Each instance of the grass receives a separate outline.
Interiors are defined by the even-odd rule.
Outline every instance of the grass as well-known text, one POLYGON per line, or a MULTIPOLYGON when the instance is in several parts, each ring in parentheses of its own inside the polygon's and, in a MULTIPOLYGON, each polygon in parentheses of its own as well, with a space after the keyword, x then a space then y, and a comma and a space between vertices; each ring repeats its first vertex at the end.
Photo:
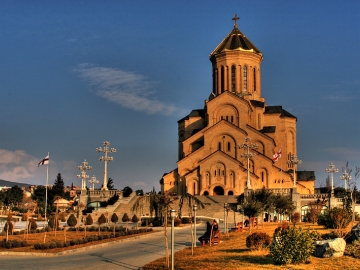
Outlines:
MULTIPOLYGON (((260 269, 304 269, 309 270, 313 269, 330 270, 334 270, 339 269, 343 270, 352 269, 360 269, 360 260, 352 257, 346 256, 335 258, 321 258, 311 257, 309 263, 305 264, 280 266, 274 265, 274 261, 269 255, 269 250, 251 251, 246 246, 246 238, 249 234, 248 230, 240 233, 234 232, 225 235, 221 235, 221 244, 213 246, 196 247, 192 256, 191 252, 191 248, 187 248, 181 251, 175 253, 174 260, 174 269, 209 269, 213 270, 220 269, 224 270, 229 269, 255 270, 260 269)), ((166 258, 161 258, 144 266, 142 269, 168 269, 166 266, 166 258)), ((254 228, 252 232, 258 231, 265 232, 271 236, 278 224, 274 223, 264 224, 264 230, 260 224, 258 229, 254 228)), ((322 234, 331 232, 320 226, 305 223, 296 225, 305 229, 315 230, 322 234)))

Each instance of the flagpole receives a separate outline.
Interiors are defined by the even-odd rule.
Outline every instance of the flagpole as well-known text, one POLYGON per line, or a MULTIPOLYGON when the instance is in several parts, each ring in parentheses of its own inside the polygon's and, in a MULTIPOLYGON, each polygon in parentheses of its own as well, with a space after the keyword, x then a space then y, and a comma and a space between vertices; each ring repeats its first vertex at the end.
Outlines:
MULTIPOLYGON (((45 188, 46 188, 45 199, 45 207, 44 222, 44 226, 43 224, 44 230, 44 244, 46 240, 46 230, 45 226, 47 219, 47 203, 48 191, 47 193, 48 183, 49 167, 49 163, 48 161, 47 167, 46 185, 45 188)), ((48 159, 49 161, 50 156, 49 158, 49 151, 48 153, 48 159)))
MULTIPOLYGON (((48 193, 47 195, 48 181, 48 175, 49 171, 48 169, 49 165, 47 163, 47 172, 46 183, 46 187, 45 185, 46 189, 45 202, 45 220, 46 222, 47 212, 47 197, 48 193)), ((49 157, 49 152, 48 155, 49 157)))
MULTIPOLYGON (((283 192, 283 187, 282 182, 283 184, 282 171, 282 159, 281 162, 281 196, 283 192)), ((281 150, 282 152, 282 147, 280 148, 281 150)))

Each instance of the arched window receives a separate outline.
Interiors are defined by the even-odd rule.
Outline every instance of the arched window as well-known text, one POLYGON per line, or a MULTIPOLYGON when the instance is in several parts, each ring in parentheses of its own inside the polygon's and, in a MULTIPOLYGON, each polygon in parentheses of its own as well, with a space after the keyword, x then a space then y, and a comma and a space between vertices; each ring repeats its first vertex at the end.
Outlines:
POLYGON ((256 88, 256 68, 254 68, 253 70, 253 74, 254 78, 253 76, 253 81, 254 93, 257 89, 256 88))
POLYGON ((221 142, 219 142, 218 145, 218 150, 221 151, 221 142))
POLYGON ((221 70, 221 93, 224 92, 224 88, 225 86, 224 87, 225 81, 224 75, 225 77, 224 72, 224 68, 222 65, 221 70))
POLYGON ((216 94, 217 94, 217 70, 215 67, 213 70, 213 93, 216 94))
POLYGON ((235 65, 232 65, 231 70, 231 91, 234 92, 236 91, 236 69, 235 65))
POLYGON ((227 151, 231 151, 231 143, 229 141, 227 144, 227 151))
POLYGON ((259 112, 258 117, 258 129, 261 129, 261 115, 259 112))
POLYGON ((194 191, 193 195, 196 195, 196 183, 194 183, 193 186, 193 191, 194 191))
POLYGON ((263 183, 264 181, 264 172, 261 172, 261 177, 263 183))
POLYGON ((246 92, 248 91, 247 82, 247 66, 244 66, 243 71, 243 91, 246 92))

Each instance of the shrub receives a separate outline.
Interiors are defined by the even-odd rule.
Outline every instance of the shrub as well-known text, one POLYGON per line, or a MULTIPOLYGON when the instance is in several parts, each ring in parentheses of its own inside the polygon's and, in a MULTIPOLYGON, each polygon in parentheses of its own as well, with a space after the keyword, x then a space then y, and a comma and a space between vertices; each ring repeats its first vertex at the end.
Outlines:
POLYGON ((56 243, 56 247, 59 248, 63 248, 64 246, 64 242, 60 241, 57 241, 56 243))
POLYGON ((181 220, 182 225, 183 224, 187 224, 191 223, 191 218, 187 217, 182 217, 181 220))
POLYGON ((55 218, 55 216, 53 215, 51 216, 50 217, 48 222, 48 226, 52 229, 53 228, 57 228, 59 225, 59 220, 55 218))
POLYGON ((246 246, 250 249, 256 249, 258 250, 263 248, 267 248, 271 243, 271 238, 268 234, 261 232, 256 232, 246 237, 246 246))
POLYGON ((8 233, 12 233, 13 229, 13 223, 11 221, 7 221, 5 224, 4 228, 4 232, 6 232, 8 229, 8 233))
POLYGON ((76 226, 77 222, 77 220, 74 214, 71 214, 68 219, 67 222, 67 224, 71 227, 72 227, 76 226))
POLYGON ((85 225, 92 225, 93 224, 93 220, 91 215, 89 214, 88 214, 85 219, 85 225))
POLYGON ((175 218, 174 221, 174 226, 176 227, 181 225, 181 219, 179 218, 175 218))
POLYGON ((38 226, 35 220, 31 218, 29 222, 28 227, 29 231, 33 231, 36 230, 38 226))
POLYGON ((279 228, 275 231, 272 244, 270 246, 270 254, 274 260, 276 264, 284 265, 290 263, 297 264, 306 262, 310 257, 313 252, 315 247, 314 238, 314 234, 308 231, 303 231, 301 228, 294 227, 287 229, 279 228))
POLYGON ((350 224, 352 218, 351 213, 351 212, 346 209, 338 207, 333 207, 335 208, 328 209, 322 214, 319 217, 318 221, 318 225, 321 225, 328 229, 335 229, 338 236, 338 237, 342 237, 344 233, 344 229, 350 224))

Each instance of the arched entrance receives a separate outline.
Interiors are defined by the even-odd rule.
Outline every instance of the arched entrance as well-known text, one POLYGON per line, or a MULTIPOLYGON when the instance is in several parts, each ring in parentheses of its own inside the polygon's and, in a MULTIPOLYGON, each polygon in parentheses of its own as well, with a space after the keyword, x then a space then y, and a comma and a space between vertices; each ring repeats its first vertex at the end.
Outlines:
POLYGON ((234 195, 233 192, 234 191, 228 191, 228 195, 234 195))
POLYGON ((207 191, 206 191, 202 194, 205 196, 209 196, 209 192, 207 191))
POLYGON ((214 196, 219 195, 224 195, 224 189, 220 186, 216 186, 213 190, 213 194, 214 196))

